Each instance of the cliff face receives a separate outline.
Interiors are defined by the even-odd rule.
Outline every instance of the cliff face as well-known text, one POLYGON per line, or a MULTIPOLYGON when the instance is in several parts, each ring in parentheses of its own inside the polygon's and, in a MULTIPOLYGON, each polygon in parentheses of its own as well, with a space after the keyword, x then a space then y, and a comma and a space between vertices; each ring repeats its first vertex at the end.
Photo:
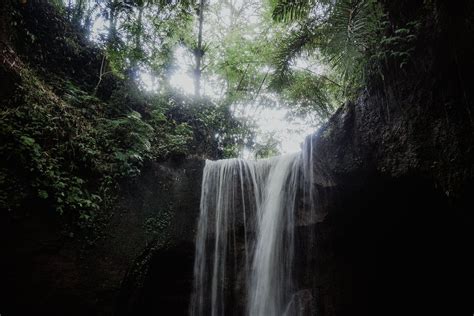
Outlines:
MULTIPOLYGON (((132 221, 136 220, 135 211, 142 212, 147 209, 156 212, 165 204, 166 216, 157 216, 150 213, 150 219, 164 221, 166 235, 160 234, 146 243, 146 248, 142 244, 134 248, 138 255, 131 259, 127 264, 127 273, 124 277, 117 297, 115 315, 138 315, 161 314, 186 315, 191 294, 195 245, 195 236, 199 214, 200 190, 204 161, 200 159, 181 162, 156 165, 154 169, 146 172, 137 185, 133 185, 124 200, 127 205, 127 210, 124 214, 132 221)), ((127 236, 132 239, 139 235, 149 234, 138 225, 134 225, 139 231, 127 236)), ((121 218, 120 224, 125 230, 129 229, 130 221, 121 218)), ((139 220, 143 221, 144 216, 138 216, 139 220)), ((157 231, 163 230, 157 226, 157 231)), ((116 248, 115 244, 110 248, 116 248)))
MULTIPOLYGON (((423 18, 415 15, 427 9, 423 3, 400 1, 399 5, 408 7, 412 18, 419 18, 422 24, 417 43, 410 65, 402 70, 388 66, 383 79, 374 80, 358 100, 343 106, 313 138, 317 190, 319 194, 318 212, 324 219, 315 226, 316 238, 314 257, 317 263, 314 272, 316 300, 320 315, 427 315, 432 313, 453 315, 470 314, 474 309, 472 302, 473 261, 472 254, 474 225, 472 207, 474 164, 473 84, 469 77, 474 69, 471 55, 473 51, 472 30, 464 23, 472 10, 472 5, 465 3, 448 4, 438 3, 434 13, 423 18), (449 14, 458 14, 455 22, 449 14)), ((396 21, 405 18, 398 15, 400 6, 393 5, 390 17, 396 21)))
POLYGON ((449 126, 444 116, 432 120, 432 107, 415 115, 407 122, 400 111, 391 111, 391 122, 386 122, 378 113, 380 103, 369 97, 342 108, 314 141, 319 169, 326 171, 318 186, 319 198, 318 211, 326 217, 314 228, 316 235, 314 256, 316 263, 314 271, 316 299, 320 315, 413 315, 428 314, 442 311, 447 314, 458 315, 472 311, 472 262, 473 219, 471 198, 472 192, 472 147, 472 138, 462 145, 465 136, 449 137, 465 127, 468 121, 449 126), (374 134, 367 126, 378 127, 374 134))
POLYGON ((4 312, 13 315, 41 314, 60 315, 111 315, 117 313, 117 301, 123 306, 135 304, 132 295, 125 291, 121 294, 122 283, 141 289, 143 285, 142 279, 138 278, 132 282, 123 281, 128 271, 133 275, 136 264, 152 249, 162 249, 158 263, 150 267, 153 275, 153 286, 167 288, 167 293, 154 292, 140 293, 139 300, 144 300, 145 295, 157 295, 161 303, 174 294, 171 289, 176 288, 178 298, 185 302, 176 302, 178 307, 187 305, 192 277, 192 264, 194 252, 193 237, 199 210, 200 179, 203 166, 201 159, 175 162, 153 163, 144 168, 142 175, 126 188, 101 239, 91 246, 85 246, 82 241, 66 237, 61 232, 59 223, 47 216, 48 212, 30 210, 24 217, 14 219, 8 216, 1 216, 2 255, 1 266, 2 292, 1 305, 4 312), (177 249, 174 257, 167 249, 177 249), (184 280, 182 284, 175 283, 181 276, 184 280), (185 263, 180 270, 179 262, 185 263))

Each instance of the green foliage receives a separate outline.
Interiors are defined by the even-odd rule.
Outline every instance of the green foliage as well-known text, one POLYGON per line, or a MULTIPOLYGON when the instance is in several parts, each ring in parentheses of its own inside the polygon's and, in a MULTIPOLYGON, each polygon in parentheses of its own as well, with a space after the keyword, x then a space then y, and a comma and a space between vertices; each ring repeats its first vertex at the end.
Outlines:
POLYGON ((108 163, 99 167, 103 173, 110 172, 112 177, 134 177, 140 173, 140 169, 144 160, 151 157, 151 138, 153 131, 152 127, 141 119, 141 115, 137 111, 132 111, 125 116, 114 119, 101 119, 95 130, 95 134, 93 138, 102 148, 103 152, 108 158, 108 163))
POLYGON ((2 181, 0 204, 1 208, 12 209, 20 207, 29 200, 33 199, 47 200, 61 214, 66 210, 75 212, 82 224, 92 220, 102 200, 100 196, 89 190, 87 181, 77 172, 81 166, 76 156, 75 147, 75 142, 83 133, 87 133, 91 126, 87 121, 79 119, 84 116, 81 110, 71 107, 55 96, 48 87, 43 85, 31 72, 25 69, 21 73, 22 84, 16 92, 17 99, 6 101, 2 107, 2 122, 0 130, 1 136, 5 141, 0 145, 1 152, 5 154, 0 172, 2 181))
POLYGON ((189 124, 185 122, 181 123, 178 123, 174 120, 167 118, 164 113, 159 110, 155 110, 151 112, 151 117, 148 122, 154 127, 154 132, 152 138, 154 146, 154 150, 153 153, 156 158, 167 158, 170 154, 181 155, 186 154, 189 150, 189 144, 193 139, 193 131, 189 124))
POLYGON ((170 210, 164 210, 156 217, 151 217, 147 218, 144 225, 145 231, 149 234, 156 235, 161 233, 167 229, 170 223, 172 216, 172 214, 170 210))
MULTIPOLYGON (((250 128, 235 118, 227 105, 219 105, 206 98, 201 98, 198 100, 181 96, 173 95, 168 97, 165 103, 169 108, 167 115, 176 121, 172 127, 177 134, 171 137, 175 141, 167 142, 170 144, 181 144, 183 140, 193 138, 186 150, 195 154, 214 157, 225 158, 237 157, 244 146, 250 143, 254 136, 250 128)), ((179 148, 185 148, 183 145, 179 148)))
POLYGON ((266 141, 262 143, 256 144, 254 150, 254 155, 256 159, 267 158, 278 155, 279 153, 278 148, 279 142, 274 137, 274 135, 270 135, 266 141))
MULTIPOLYGON (((204 16, 205 30, 202 46, 204 53, 201 66, 202 80, 207 90, 210 83, 222 93, 213 99, 221 113, 227 111, 233 116, 234 106, 255 103, 261 107, 288 106, 295 108, 294 114, 310 115, 332 112, 333 104, 322 104, 327 100, 333 102, 336 98, 333 94, 336 89, 331 81, 312 79, 306 83, 300 78, 309 78, 308 74, 290 74, 286 77, 282 76, 279 85, 275 84, 279 78, 273 74, 274 66, 274 57, 279 43, 285 41, 286 28, 274 24, 266 3, 254 0, 246 0, 242 2, 206 2, 204 16), (312 98, 308 89, 315 89, 315 94, 312 98), (224 19, 221 12, 230 12, 224 19)), ((196 50, 198 37, 196 33, 196 3, 172 2, 166 5, 144 1, 129 2, 127 7, 116 7, 114 12, 110 6, 101 5, 98 11, 107 13, 106 19, 111 20, 110 13, 115 12, 116 36, 111 44, 109 33, 103 33, 97 42, 104 47, 106 52, 106 73, 110 71, 124 78, 129 77, 140 83, 143 77, 139 75, 145 73, 153 77, 154 92, 167 93, 173 89, 170 85, 170 74, 177 68, 196 74, 196 50), (183 60, 175 60, 174 53, 178 47, 188 55, 180 56, 183 60)), ((220 149, 225 157, 237 156, 243 147, 251 145, 253 140, 246 136, 248 130, 254 128, 251 118, 238 118, 243 122, 239 128, 234 127, 216 134, 220 149)), ((208 118, 203 118, 203 122, 209 122, 208 118)), ((289 49, 297 46, 288 44, 289 49)), ((220 129, 219 125, 212 128, 220 129)))
POLYGON ((279 1, 272 1, 273 10, 272 15, 273 19, 277 21, 289 22, 295 20, 300 19, 307 16, 312 8, 316 4, 316 0, 281 0, 279 1))
POLYGON ((324 118, 329 117, 334 110, 333 105, 336 102, 332 98, 339 87, 332 81, 326 77, 316 75, 303 71, 294 71, 291 76, 291 83, 284 87, 283 86, 282 93, 284 98, 287 98, 288 102, 294 102, 293 111, 301 115, 307 115, 310 113, 317 113, 318 116, 324 118))
MULTIPOLYGON (((312 53, 316 52, 320 54, 325 63, 329 65, 334 73, 333 82, 337 82, 336 93, 344 99, 354 97, 364 80, 371 53, 378 48, 383 32, 383 23, 385 18, 379 3, 375 0, 351 0, 323 1, 294 1, 282 0, 277 3, 274 10, 274 19, 288 22, 297 23, 295 27, 283 41, 281 47, 276 55, 277 73, 279 79, 283 80, 288 77, 289 66, 292 61, 303 52, 312 53)), ((319 95, 325 93, 324 89, 319 89, 319 95)))
MULTIPOLYGON (((117 196, 118 184, 123 180, 128 180, 140 174, 141 167, 146 160, 166 158, 173 155, 181 155, 186 153, 193 138, 193 129, 185 122, 178 123, 164 115, 170 106, 163 107, 155 106, 147 115, 146 120, 137 112, 117 103, 119 98, 111 98, 110 103, 106 103, 92 96, 68 81, 61 82, 60 94, 55 94, 50 87, 28 68, 23 68, 18 75, 19 79, 13 98, 2 101, 0 136, 3 140, 0 146, 3 158, 0 167, 0 208, 12 211, 30 207, 36 203, 55 210, 80 227, 93 231, 97 230, 99 223, 110 215, 112 205, 117 196), (122 114, 117 113, 117 108, 122 108, 122 114)), ((139 103, 136 96, 129 96, 124 102, 134 100, 139 103)))
MULTIPOLYGON (((380 64, 396 59, 402 68, 408 63, 414 34, 410 25, 387 33, 387 19, 378 0, 272 0, 264 2, 254 0, 205 2, 204 10, 205 31, 202 40, 202 56, 196 52, 198 39, 196 13, 199 7, 198 1, 126 1, 110 0, 99 2, 85 0, 74 2, 74 10, 81 4, 81 25, 87 29, 87 20, 100 17, 108 21, 110 28, 99 30, 95 40, 105 51, 100 74, 111 72, 124 78, 130 78, 141 84, 145 74, 153 78, 154 93, 167 93, 173 89, 170 85, 170 74, 177 68, 188 70, 191 75, 202 78, 203 86, 211 84, 220 89, 220 94, 212 100, 231 113, 236 105, 257 104, 261 107, 291 107, 291 116, 327 118, 343 102, 357 96, 370 71, 377 71, 380 64), (186 56, 180 56, 182 60, 174 60, 174 54, 178 47, 184 49, 186 56), (195 69, 199 55, 200 70, 195 69), (307 61, 303 67, 297 63, 302 60, 307 61)), ((242 130, 239 136, 228 130, 218 134, 221 149, 227 156, 236 154, 248 141, 242 130)), ((152 140, 157 143, 164 140, 159 150, 166 153, 173 142, 180 143, 188 136, 179 136, 175 139, 160 136, 152 140)), ((176 126, 153 128, 168 135, 181 123, 176 126)), ((244 118, 241 125, 246 129, 252 129, 251 118, 244 118)), ((122 98, 120 91, 112 97, 118 100, 122 98)), ((117 112, 121 113, 127 109, 120 108, 117 112)), ((122 105, 128 102, 117 102, 122 105)))
POLYGON ((420 21, 412 21, 407 23, 403 27, 397 28, 391 33, 383 36, 380 42, 380 47, 374 51, 371 57, 374 67, 373 68, 391 61, 395 61, 399 66, 401 68, 405 67, 409 62, 411 55, 415 49, 415 43, 420 25, 420 21))
POLYGON ((111 25, 106 29, 95 30, 98 44, 103 47, 106 58, 106 69, 123 78, 131 75, 136 77, 139 70, 145 68, 151 70, 155 76, 160 77, 172 58, 171 50, 189 31, 191 24, 194 1, 123 1, 115 0, 99 1, 84 0, 77 1, 67 8, 69 20, 74 24, 81 26, 86 34, 92 34, 93 22, 100 18, 104 19, 111 25))
POLYGON ((233 118, 229 108, 225 106, 209 106, 199 110, 197 116, 207 129, 205 134, 214 135, 219 149, 222 153, 222 158, 232 158, 237 157, 244 147, 250 145, 249 143, 254 137, 251 130, 245 125, 233 118))

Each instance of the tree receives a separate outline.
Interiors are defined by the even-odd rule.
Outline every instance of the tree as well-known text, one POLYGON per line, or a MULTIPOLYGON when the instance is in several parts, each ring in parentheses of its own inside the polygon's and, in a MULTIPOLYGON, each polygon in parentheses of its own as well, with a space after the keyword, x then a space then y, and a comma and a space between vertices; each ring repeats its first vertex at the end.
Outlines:
POLYGON ((204 51, 202 41, 203 30, 204 14, 205 0, 200 0, 199 5, 197 9, 198 23, 198 34, 197 45, 194 50, 195 62, 195 68, 194 72, 195 80, 195 94, 198 98, 200 96, 201 84, 201 75, 202 71, 201 67, 202 59, 204 55, 204 51))

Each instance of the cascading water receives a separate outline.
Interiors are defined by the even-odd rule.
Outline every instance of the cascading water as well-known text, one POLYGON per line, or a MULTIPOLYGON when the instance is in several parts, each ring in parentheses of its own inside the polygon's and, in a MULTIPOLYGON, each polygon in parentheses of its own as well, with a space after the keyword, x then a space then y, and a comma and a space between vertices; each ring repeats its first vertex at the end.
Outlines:
POLYGON ((266 185, 265 195, 259 211, 257 241, 253 261, 249 292, 249 315, 278 315, 289 314, 285 307, 289 304, 292 285, 291 271, 293 258, 293 236, 295 197, 297 186, 297 180, 298 160, 294 154, 277 158, 271 168, 266 185))
POLYGON ((312 178, 312 151, 308 140, 301 153, 260 160, 231 159, 215 161, 206 161, 203 175, 201 199, 201 210, 197 234, 194 273, 194 287, 190 311, 192 316, 210 315, 291 316, 301 314, 293 278, 294 273, 295 215, 298 207, 310 205, 312 211, 313 199, 311 191, 312 178), (297 199, 298 194, 306 200, 301 204, 297 199))

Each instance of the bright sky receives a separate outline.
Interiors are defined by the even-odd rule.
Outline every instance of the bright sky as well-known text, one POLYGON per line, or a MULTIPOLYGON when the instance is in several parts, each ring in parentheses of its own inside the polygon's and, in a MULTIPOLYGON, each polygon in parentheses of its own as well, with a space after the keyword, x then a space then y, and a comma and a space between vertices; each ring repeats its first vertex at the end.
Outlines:
POLYGON ((306 135, 308 135, 314 132, 315 128, 311 126, 311 122, 308 122, 303 119, 294 119, 290 121, 288 119, 288 109, 278 109, 264 108, 254 117, 258 128, 257 135, 257 143, 260 139, 264 139, 266 135, 273 135, 275 139, 280 141, 279 151, 283 154, 296 152, 300 151, 302 143, 306 135))
MULTIPOLYGON (((315 123, 301 118, 288 120, 289 109, 277 108, 259 107, 258 104, 245 104, 243 105, 238 105, 238 109, 235 111, 238 118, 251 118, 255 121, 257 128, 257 142, 265 140, 266 135, 272 135, 281 142, 279 149, 282 154, 297 152, 300 150, 300 146, 306 136, 315 131, 315 123)), ((170 84, 184 93, 190 95, 194 95, 194 84, 193 79, 187 66, 182 66, 187 63, 180 62, 170 80, 170 84)), ((212 98, 219 98, 221 89, 203 80, 203 88, 208 96, 212 98)), ((178 48, 175 52, 175 59, 181 61, 189 59, 185 48, 178 48)), ((144 73, 141 78, 146 87, 151 86, 150 82, 151 78, 144 73)))

